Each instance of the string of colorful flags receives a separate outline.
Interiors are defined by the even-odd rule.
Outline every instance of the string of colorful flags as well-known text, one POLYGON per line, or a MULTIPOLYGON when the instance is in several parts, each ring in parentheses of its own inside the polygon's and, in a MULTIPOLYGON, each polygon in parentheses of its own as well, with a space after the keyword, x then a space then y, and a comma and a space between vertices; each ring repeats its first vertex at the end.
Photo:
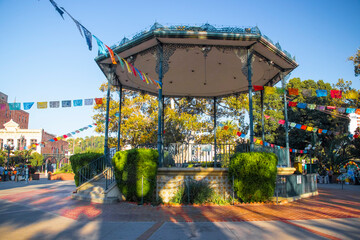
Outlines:
POLYGON ((79 31, 81 36, 85 38, 87 44, 90 51, 92 51, 92 37, 96 40, 98 47, 98 53, 100 54, 109 55, 111 59, 112 63, 116 65, 119 62, 123 70, 127 69, 128 73, 132 74, 135 76, 139 76, 142 81, 148 84, 153 84, 159 89, 161 89, 161 84, 159 81, 152 79, 149 75, 145 74, 141 71, 128 62, 123 58, 122 58, 115 53, 113 51, 110 47, 103 43, 99 38, 94 35, 67 12, 63 7, 59 7, 54 0, 49 0, 59 14, 64 20, 63 14, 66 13, 74 22, 79 31))
MULTIPOLYGON (((314 127, 312 127, 305 125, 292 122, 288 122, 289 126, 293 128, 300 129, 306 131, 313 132, 321 134, 325 134, 332 135, 330 134, 339 135, 342 133, 314 127)), ((266 115, 264 115, 266 119, 270 119, 271 121, 279 123, 281 125, 285 125, 285 120, 282 119, 278 120, 277 120, 273 117, 266 115)), ((350 138, 357 138, 360 136, 357 134, 344 134, 344 136, 346 136, 350 138)))
POLYGON ((94 124, 88 125, 84 127, 71 132, 66 134, 55 137, 39 143, 34 143, 32 144, 28 147, 25 146, 25 149, 30 149, 38 147, 36 146, 45 147, 45 142, 55 142, 60 140, 65 139, 79 133, 92 127, 97 125, 95 122, 94 124))
MULTIPOLYGON (((285 148, 285 147, 274 144, 267 142, 263 142, 261 139, 255 138, 253 140, 255 144, 264 145, 262 146, 274 148, 281 149, 285 148)), ((230 127, 221 123, 218 125, 223 128, 225 131, 232 131, 233 134, 236 135, 241 138, 246 139, 246 134, 245 134, 230 127)), ((302 150, 291 148, 289 148, 289 152, 299 153, 303 153, 305 154, 309 152, 308 150, 302 150)))
POLYGON ((360 115, 360 109, 352 108, 348 108, 332 106, 327 106, 312 104, 297 102, 289 101, 288 104, 289 107, 296 107, 301 109, 320 110, 318 111, 330 110, 335 111, 335 110, 339 113, 345 114, 344 113, 350 114, 351 113, 355 113, 360 115))
MULTIPOLYGON (((355 90, 351 90, 347 92, 344 92, 340 90, 330 90, 330 94, 331 98, 340 99, 344 97, 346 99, 358 99, 359 97, 359 93, 355 90)), ((261 91, 263 90, 265 94, 271 95, 276 93, 283 94, 285 90, 284 88, 275 87, 269 86, 260 86, 256 85, 252 87, 254 91, 261 91)), ((290 96, 297 96, 300 94, 300 90, 296 88, 288 88, 286 93, 290 96)), ((319 90, 315 90, 317 98, 318 97, 327 97, 328 95, 328 90, 324 90, 320 89, 319 90)), ((301 93, 304 97, 312 97, 313 91, 312 89, 303 89, 302 88, 301 93)))
MULTIPOLYGON (((66 100, 58 101, 50 101, 38 102, 36 103, 37 109, 58 108, 62 107, 63 108, 74 107, 87 106, 91 106, 95 103, 97 105, 101 105, 103 102, 103 98, 91 98, 87 99, 66 100)), ((34 106, 35 102, 26 102, 22 103, 18 102, 13 102, 15 103, 7 103, 9 106, 9 110, 29 110, 34 106), (23 109, 21 109, 21 105, 23 106, 23 109)), ((6 104, 4 103, 5 104, 0 104, 0 110, 5 110, 6 108, 6 104)))

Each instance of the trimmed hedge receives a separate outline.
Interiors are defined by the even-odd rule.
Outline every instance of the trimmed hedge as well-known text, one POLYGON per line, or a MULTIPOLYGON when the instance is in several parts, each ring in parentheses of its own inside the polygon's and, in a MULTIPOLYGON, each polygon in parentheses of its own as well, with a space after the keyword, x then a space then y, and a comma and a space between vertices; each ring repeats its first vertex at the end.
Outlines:
POLYGON ((79 182, 79 178, 78 171, 80 168, 97 159, 104 155, 105 154, 99 153, 93 153, 89 152, 87 153, 83 153, 75 154, 70 157, 70 161, 72 169, 75 175, 74 179, 75 181, 75 185, 78 186, 79 182))
POLYGON ((236 153, 231 159, 229 169, 229 177, 231 182, 234 175, 234 186, 236 194, 243 202, 260 202, 269 200, 274 194, 276 177, 277 175, 277 157, 274 153, 256 152, 252 152, 248 153, 236 153))
POLYGON ((117 152, 114 156, 112 160, 115 170, 115 177, 119 188, 121 192, 125 197, 127 201, 141 202, 142 192, 142 176, 143 178, 143 195, 144 202, 154 202, 156 199, 155 191, 156 187, 156 181, 158 158, 158 154, 157 150, 149 149, 132 149, 129 150, 117 152))

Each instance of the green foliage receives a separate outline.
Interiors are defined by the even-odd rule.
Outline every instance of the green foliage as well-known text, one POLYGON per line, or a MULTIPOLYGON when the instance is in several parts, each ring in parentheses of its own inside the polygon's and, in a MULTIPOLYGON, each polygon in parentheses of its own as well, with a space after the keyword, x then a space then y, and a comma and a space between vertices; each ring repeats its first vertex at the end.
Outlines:
POLYGON ((353 62, 354 66, 354 70, 355 76, 359 76, 360 74, 360 49, 358 49, 355 55, 350 57, 349 56, 349 60, 353 62))
POLYGON ((66 164, 62 164, 61 168, 57 171, 56 170, 55 174, 58 173, 73 173, 73 170, 71 164, 65 163, 66 164))
MULTIPOLYGON (((195 142, 204 142, 208 143, 213 141, 213 113, 214 111, 212 99, 189 98, 166 98, 164 108, 164 143, 188 142, 190 137, 194 137, 195 142), (200 132, 205 134, 202 134, 194 134, 200 132)), ((122 104, 121 116, 122 120, 121 131, 121 146, 128 145, 134 146, 151 143, 155 143, 157 138, 158 104, 156 97, 128 90, 123 91, 124 100, 122 104)), ((245 94, 235 97, 234 96, 223 98, 217 100, 217 115, 219 119, 233 117, 236 121, 235 125, 245 129, 245 111, 247 104, 247 96, 245 94)), ((119 107, 119 100, 111 94, 109 131, 115 133, 118 131, 118 117, 116 117, 119 107)), ((97 123, 96 132, 104 133, 106 101, 103 101, 103 104, 94 106, 96 113, 93 118, 97 123)), ((218 137, 218 141, 231 141, 237 137, 225 133, 218 137)), ((101 84, 100 91, 107 92, 107 84, 101 84)), ((110 138, 109 143, 110 147, 114 147, 117 142, 110 138)), ((117 90, 113 88, 110 90, 117 95, 117 90)))
POLYGON ((140 202, 142 195, 142 179, 143 181, 143 196, 144 202, 154 202, 156 197, 155 194, 156 182, 157 168, 158 154, 157 150, 149 149, 132 149, 130 150, 117 152, 112 160, 115 168, 115 177, 119 188, 121 192, 126 198, 129 202, 130 201, 140 202))
POLYGON ((75 185, 78 186, 79 182, 79 177, 78 172, 80 168, 97 159, 103 156, 103 154, 99 153, 93 153, 89 152, 87 153, 83 153, 75 154, 70 157, 70 161, 72 169, 75 175, 74 179, 75 181, 75 185))
POLYGON ((190 179, 186 182, 184 187, 182 187, 178 190, 170 201, 171 203, 194 204, 201 204, 211 202, 211 198, 212 199, 214 194, 214 190, 209 186, 208 182, 203 180, 201 181, 197 181, 190 179))
POLYGON ((242 201, 247 202, 253 202, 266 201, 273 196, 275 187, 275 183, 277 172, 277 156, 272 153, 250 152, 252 153, 238 153, 232 156, 229 168, 229 178, 232 182, 232 177, 234 177, 234 185, 235 191, 237 195, 242 201))
POLYGON ((44 157, 40 154, 36 152, 35 152, 31 154, 31 165, 34 166, 40 166, 44 163, 43 162, 44 157))
POLYGON ((74 154, 81 153, 90 152, 103 153, 104 149, 104 136, 87 136, 84 138, 71 138, 67 139, 67 140, 69 144, 69 151, 74 154))

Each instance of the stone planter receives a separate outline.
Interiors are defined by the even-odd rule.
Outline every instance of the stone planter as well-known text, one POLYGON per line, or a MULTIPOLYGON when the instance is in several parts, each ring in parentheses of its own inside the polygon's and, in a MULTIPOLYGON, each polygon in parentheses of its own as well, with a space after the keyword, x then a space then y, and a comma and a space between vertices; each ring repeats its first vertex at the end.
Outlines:
POLYGON ((40 174, 38 173, 33 173, 35 174, 31 174, 31 179, 34 180, 40 180, 40 174))
POLYGON ((73 173, 59 173, 57 174, 49 174, 49 180, 60 180, 65 181, 74 180, 74 178, 75 174, 73 173))

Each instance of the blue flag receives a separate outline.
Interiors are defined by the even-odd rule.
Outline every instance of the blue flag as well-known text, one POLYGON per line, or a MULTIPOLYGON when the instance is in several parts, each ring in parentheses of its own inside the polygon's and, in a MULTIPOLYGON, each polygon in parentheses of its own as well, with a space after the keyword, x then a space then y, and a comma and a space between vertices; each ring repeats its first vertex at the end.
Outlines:
POLYGON ((64 16, 63 18, 64 11, 63 11, 59 8, 55 2, 56 1, 50 0, 49 0, 56 10, 61 16, 64 20, 64 16))
POLYGON ((81 24, 75 19, 62 7, 61 8, 62 10, 67 13, 72 20, 73 20, 77 27, 82 37, 83 37, 83 35, 81 29, 81 24))
POLYGON ((78 106, 82 106, 83 105, 82 100, 83 99, 79 99, 77 100, 73 100, 73 105, 74 107, 78 106))
POLYGON ((107 53, 104 45, 102 41, 98 39, 95 35, 91 35, 96 39, 98 46, 98 55, 103 54, 105 54, 106 56, 107 53))
POLYGON ((84 26, 80 25, 84 33, 87 44, 90 51, 92 50, 92 36, 91 32, 87 30, 84 26))
POLYGON ((9 103, 9 109, 12 110, 21 110, 21 103, 9 103))
POLYGON ((327 95, 327 90, 316 90, 317 97, 326 97, 327 95))
POLYGON ((31 109, 32 105, 33 107, 34 102, 24 102, 23 105, 24 110, 28 110, 31 109))
POLYGON ((64 100, 62 101, 62 105, 63 109, 65 107, 71 107, 71 100, 64 100))
POLYGON ((307 105, 306 103, 298 103, 297 106, 298 108, 305 109, 307 105))
POLYGON ((355 113, 356 109, 354 108, 347 108, 346 111, 346 113, 355 113))

